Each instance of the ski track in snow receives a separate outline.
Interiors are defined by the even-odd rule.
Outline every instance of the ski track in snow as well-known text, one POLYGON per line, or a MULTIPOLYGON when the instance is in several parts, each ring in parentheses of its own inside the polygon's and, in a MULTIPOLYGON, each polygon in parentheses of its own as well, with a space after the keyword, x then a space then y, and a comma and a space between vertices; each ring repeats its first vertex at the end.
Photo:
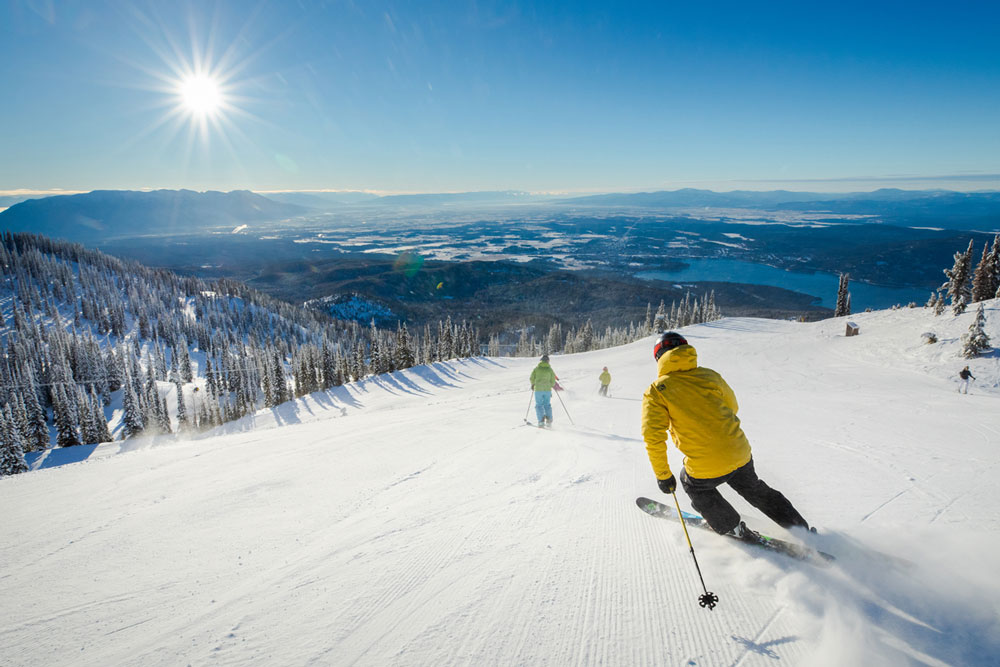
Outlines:
MULTIPOLYGON (((654 371, 647 342, 552 360, 566 390, 553 400, 555 428, 542 430, 524 426, 531 358, 444 362, 307 397, 188 441, 163 439, 100 446, 90 460, 0 480, 0 500, 10 521, 0 551, 0 635, 6 663, 20 665, 300 664, 305 665, 918 665, 991 665, 1000 647, 995 556, 1000 544, 1000 485, 995 476, 1000 453, 998 357, 975 360, 976 394, 958 396, 950 376, 966 362, 939 347, 920 345, 919 334, 932 329, 944 340, 957 340, 970 321, 916 309, 853 315, 863 335, 844 339, 843 318, 810 324, 740 318, 684 329, 704 364, 721 372, 736 392, 760 476, 787 495, 822 532, 817 545, 839 556, 833 568, 818 568, 690 530, 706 585, 721 598, 714 612, 698 607, 701 586, 680 525, 647 517, 633 506, 636 496, 660 497, 640 439, 640 398, 654 371), (612 372, 611 398, 597 397, 597 375, 605 364, 612 372)), ((751 526, 781 538, 789 535, 724 489, 751 526)), ((1000 315, 991 301, 988 333, 1000 343, 1000 315)), ((671 447, 670 463, 678 473, 681 456, 671 447)))

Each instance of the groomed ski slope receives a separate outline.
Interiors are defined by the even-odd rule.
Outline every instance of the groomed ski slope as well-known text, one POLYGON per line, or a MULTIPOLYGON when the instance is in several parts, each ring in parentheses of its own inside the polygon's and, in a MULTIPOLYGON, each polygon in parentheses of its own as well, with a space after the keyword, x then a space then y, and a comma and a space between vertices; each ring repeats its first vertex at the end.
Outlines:
MULTIPOLYGON (((853 315, 862 335, 845 339, 843 318, 808 324, 758 319, 729 319, 684 329, 704 364, 721 372, 737 393, 760 475, 787 495, 823 533, 823 546, 840 557, 835 568, 823 569, 759 552, 698 530, 691 533, 706 583, 721 599, 714 612, 697 606, 701 588, 680 525, 646 516, 633 504, 636 496, 660 497, 640 438, 640 397, 655 372, 650 342, 553 359, 573 425, 557 400, 553 432, 524 426, 531 359, 482 359, 435 364, 311 396, 195 440, 133 443, 126 454, 110 443, 88 461, 0 479, 3 537, 0 547, 0 646, 4 664, 21 665, 996 665, 1000 654, 1000 481, 1000 372, 996 355, 970 362, 977 380, 968 396, 957 394, 958 337, 968 329, 973 314, 937 317, 923 308, 853 315), (913 560, 915 566, 902 571, 870 554, 873 549, 913 560), (597 376, 605 364, 612 372, 611 399, 597 397, 597 376), (923 331, 936 331, 941 343, 922 344, 923 331)), ((788 535, 728 492, 753 528, 779 536, 788 535)), ((1000 345, 1000 303, 988 302, 989 334, 1000 345)), ((680 470, 681 456, 671 447, 671 463, 680 470)))

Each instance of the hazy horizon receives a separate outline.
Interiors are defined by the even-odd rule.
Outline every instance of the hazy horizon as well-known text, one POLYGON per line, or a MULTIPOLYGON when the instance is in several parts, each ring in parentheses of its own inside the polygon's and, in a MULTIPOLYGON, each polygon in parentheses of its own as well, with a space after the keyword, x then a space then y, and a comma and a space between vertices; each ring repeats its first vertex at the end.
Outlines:
MULTIPOLYGON (((504 191, 521 192, 534 196, 566 196, 570 197, 605 194, 631 194, 689 189, 705 190, 723 194, 736 191, 770 192, 777 191, 841 194, 851 194, 877 191, 883 189, 896 189, 915 192, 937 190, 964 193, 988 193, 1000 191, 1000 180, 984 179, 983 183, 991 183, 993 187, 957 187, 951 182, 921 182, 921 187, 894 181, 892 186, 884 182, 868 182, 866 187, 863 183, 851 181, 858 187, 845 188, 819 187, 818 183, 810 187, 797 187, 793 184, 774 184, 770 187, 763 186, 724 184, 718 187, 712 187, 708 184, 679 184, 675 187, 580 190, 548 191, 536 190, 508 190, 496 188, 480 190, 391 191, 372 188, 361 189, 307 188, 257 189, 238 186, 227 188, 171 187, 165 186, 128 188, 124 187, 99 187, 88 190, 55 188, 50 190, 22 188, 5 190, 0 188, 0 196, 50 196, 82 194, 94 191, 128 191, 149 192, 161 190, 189 190, 197 192, 215 192, 250 191, 260 195, 294 193, 314 194, 361 193, 379 196, 435 194, 457 194, 481 192, 500 192, 504 191)), ((836 181, 840 186, 844 181, 836 181)))

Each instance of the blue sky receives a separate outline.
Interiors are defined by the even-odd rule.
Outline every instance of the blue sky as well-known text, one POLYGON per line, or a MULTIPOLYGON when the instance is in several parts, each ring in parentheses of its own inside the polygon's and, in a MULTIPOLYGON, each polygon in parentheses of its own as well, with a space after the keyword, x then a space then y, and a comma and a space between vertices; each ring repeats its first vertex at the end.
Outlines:
POLYGON ((689 187, 847 191, 892 186, 909 188, 1000 189, 1000 4, 992 2, 749 3, 745 2, 564 3, 462 2, 108 2, 61 0, 0 0, 0 190, 188 187, 192 189, 359 189, 400 192, 512 189, 535 191, 629 191, 689 187), (224 107, 207 119, 193 115, 180 105, 179 79, 197 68, 220 80, 224 107))

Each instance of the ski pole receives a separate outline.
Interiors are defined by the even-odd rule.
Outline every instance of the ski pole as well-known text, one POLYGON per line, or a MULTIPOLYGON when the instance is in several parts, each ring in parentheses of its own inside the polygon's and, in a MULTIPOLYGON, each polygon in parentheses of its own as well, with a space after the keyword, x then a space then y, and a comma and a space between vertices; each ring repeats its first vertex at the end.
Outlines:
POLYGON ((534 392, 535 391, 531 390, 529 398, 528 407, 524 419, 525 422, 528 422, 528 417, 534 397, 534 392))
POLYGON ((553 393, 555 393, 561 404, 571 424, 575 425, 571 417, 568 412, 559 392, 553 389, 553 393))
POLYGON ((699 597, 699 602, 702 607, 707 607, 710 611, 713 610, 719 599, 714 593, 708 591, 698 564, 694 548, 687 530, 685 521, 678 502, 675 492, 670 492, 674 499, 677 512, 681 522, 700 581, 703 588, 704 594, 699 597))

